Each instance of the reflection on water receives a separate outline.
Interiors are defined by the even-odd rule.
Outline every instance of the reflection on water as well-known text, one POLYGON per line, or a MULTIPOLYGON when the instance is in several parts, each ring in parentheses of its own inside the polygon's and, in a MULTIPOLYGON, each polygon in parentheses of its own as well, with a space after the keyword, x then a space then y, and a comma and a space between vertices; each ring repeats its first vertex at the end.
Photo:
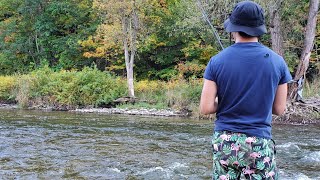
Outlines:
MULTIPOLYGON (((0 159, 0 176, 4 179, 134 179, 211 179, 211 150, 210 141, 212 130, 212 123, 205 121, 196 121, 185 119, 127 116, 116 116, 92 114, 78 114, 62 112, 44 112, 30 111, 0 110, 0 159)), ((305 180, 310 179, 320 179, 320 141, 319 136, 320 130, 319 126, 312 125, 306 126, 278 125, 274 127, 274 138, 277 144, 277 156, 280 169, 281 179, 305 180)))

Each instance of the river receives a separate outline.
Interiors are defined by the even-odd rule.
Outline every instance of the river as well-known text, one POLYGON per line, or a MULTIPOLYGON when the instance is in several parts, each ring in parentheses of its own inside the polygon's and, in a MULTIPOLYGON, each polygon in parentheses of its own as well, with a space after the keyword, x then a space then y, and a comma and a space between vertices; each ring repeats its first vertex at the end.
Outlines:
MULTIPOLYGON (((186 119, 114 115, 86 114, 63 112, 51 112, 11 110, 0 109, 0 179, 211 179, 211 149, 210 140, 213 126, 211 122, 186 119)), ((281 180, 297 180, 320 179, 320 125, 274 125, 273 133, 277 146, 277 159, 280 170, 281 180)))

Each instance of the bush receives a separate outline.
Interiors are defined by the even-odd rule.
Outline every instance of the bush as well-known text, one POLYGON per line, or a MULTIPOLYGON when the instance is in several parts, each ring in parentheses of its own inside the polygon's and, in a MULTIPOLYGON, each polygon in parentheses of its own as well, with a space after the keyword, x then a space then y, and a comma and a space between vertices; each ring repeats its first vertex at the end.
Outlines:
POLYGON ((160 81, 152 81, 144 80, 136 83, 136 94, 139 99, 143 101, 149 102, 151 104, 160 105, 164 108, 170 107, 176 109, 190 109, 193 104, 198 104, 200 98, 202 87, 202 79, 192 79, 188 81, 182 79, 178 80, 172 80, 168 82, 160 81))
MULTIPOLYGON (((29 74, 17 76, 0 76, 0 101, 16 100, 21 107, 38 106, 59 106, 80 107, 93 106, 97 107, 110 104, 116 99, 127 95, 127 89, 126 80, 113 76, 106 72, 102 72, 96 69, 89 68, 85 68, 81 71, 63 71, 56 72, 47 67, 44 67, 29 74)), ((144 80, 135 83, 135 91, 140 103, 137 103, 131 107, 147 107, 161 109, 167 108, 182 109, 191 109, 198 106, 200 96, 202 87, 202 79, 191 79, 189 80, 179 79, 167 81, 154 81, 144 80)))
POLYGON ((126 85, 124 80, 113 76, 105 72, 102 72, 96 69, 86 68, 79 72, 73 71, 63 71, 55 72, 46 67, 33 72, 28 75, 20 76, 16 92, 18 101, 21 106, 25 107, 28 101, 41 101, 35 103, 41 103, 49 105, 53 105, 82 106, 98 106, 111 103, 116 98, 126 95, 126 85))
POLYGON ((13 90, 14 90, 17 79, 15 76, 0 76, 0 101, 6 102, 10 102, 14 101, 15 97, 13 95, 13 90))

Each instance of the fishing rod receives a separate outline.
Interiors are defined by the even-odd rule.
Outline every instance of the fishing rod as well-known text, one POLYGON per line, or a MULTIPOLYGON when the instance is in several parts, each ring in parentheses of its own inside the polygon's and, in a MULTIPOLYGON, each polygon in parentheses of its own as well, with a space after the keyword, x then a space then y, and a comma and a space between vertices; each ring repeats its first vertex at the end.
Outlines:
POLYGON ((220 37, 217 31, 214 27, 210 21, 206 12, 204 9, 200 0, 197 0, 197 4, 202 14, 205 21, 207 21, 207 22, 211 28, 213 33, 213 34, 222 50, 224 49, 223 45, 222 45, 220 37))

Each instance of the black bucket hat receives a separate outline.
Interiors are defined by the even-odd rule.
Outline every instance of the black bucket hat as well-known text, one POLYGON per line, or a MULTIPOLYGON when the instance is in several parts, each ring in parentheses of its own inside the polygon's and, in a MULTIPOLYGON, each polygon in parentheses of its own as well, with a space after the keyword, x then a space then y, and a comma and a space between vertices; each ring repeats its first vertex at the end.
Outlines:
POLYGON ((251 1, 242 1, 237 4, 233 10, 229 18, 224 22, 224 26, 227 32, 243 32, 249 35, 258 37, 266 33, 267 31, 265 24, 264 13, 262 7, 256 3, 251 1))

